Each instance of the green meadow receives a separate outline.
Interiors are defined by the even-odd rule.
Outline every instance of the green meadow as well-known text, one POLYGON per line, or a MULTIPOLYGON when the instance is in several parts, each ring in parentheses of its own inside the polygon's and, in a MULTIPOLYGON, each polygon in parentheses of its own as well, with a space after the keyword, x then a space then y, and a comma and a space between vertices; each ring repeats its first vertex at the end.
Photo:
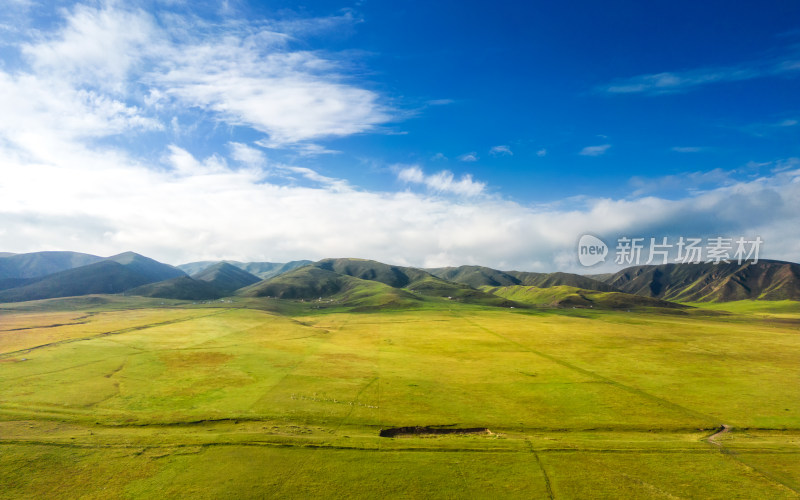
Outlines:
POLYGON ((342 308, 318 309, 319 304, 266 298, 236 298, 204 304, 154 299, 96 296, 0 305, 0 497, 9 498, 627 498, 800 498, 800 308, 797 302, 747 302, 707 305, 671 311, 552 308, 511 309, 432 300, 416 307, 355 312, 342 308), (421 432, 379 437, 381 428, 422 427, 454 433, 421 432))

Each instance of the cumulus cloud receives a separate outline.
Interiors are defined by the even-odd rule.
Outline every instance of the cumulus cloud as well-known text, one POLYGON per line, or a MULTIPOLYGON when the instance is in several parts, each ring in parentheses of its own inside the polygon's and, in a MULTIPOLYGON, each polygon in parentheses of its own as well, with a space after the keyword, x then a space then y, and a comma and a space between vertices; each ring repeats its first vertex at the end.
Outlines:
POLYGON ((453 172, 445 170, 429 175, 425 175, 423 171, 417 166, 412 166, 401 169, 398 173, 398 179, 406 183, 423 184, 428 187, 431 191, 442 193, 449 193, 466 196, 475 196, 481 194, 485 187, 485 183, 474 181, 470 174, 463 175, 459 180, 455 180, 453 172))
POLYGON ((707 235, 760 236, 765 242, 761 256, 795 261, 800 249, 800 168, 795 167, 767 176, 671 200, 648 195, 629 199, 595 199, 533 207, 494 197, 454 198, 438 194, 476 194, 484 187, 467 176, 457 181, 446 171, 427 176, 419 167, 406 167, 397 173, 403 181, 427 186, 429 193, 366 191, 299 167, 292 172, 314 182, 311 186, 266 183, 263 170, 256 168, 231 168, 214 155, 200 159, 177 147, 170 149, 170 170, 152 170, 125 156, 78 156, 55 162, 26 163, 5 153, 2 163, 10 167, 0 181, 0 217, 4 250, 22 252, 45 248, 81 250, 105 255, 132 249, 172 263, 211 258, 284 261, 300 258, 315 259, 332 256, 356 256, 415 266, 480 264, 509 269, 582 271, 575 260, 575 246, 580 235, 590 231, 609 242, 622 235, 633 236, 707 235))
MULTIPOLYGON (((274 163, 265 147, 290 147, 310 155, 329 151, 317 142, 325 137, 363 133, 392 117, 378 95, 339 75, 338 62, 313 52, 290 50, 290 37, 275 28, 241 21, 223 36, 212 26, 197 26, 180 16, 166 20, 114 3, 99 7, 75 7, 67 10, 59 32, 42 33, 20 45, 24 66, 0 70, 0 250, 16 252, 63 249, 109 255, 130 249, 170 263, 222 258, 281 261, 350 255, 415 266, 478 264, 527 270, 578 270, 574 249, 580 235, 589 231, 611 241, 618 236, 716 235, 759 236, 765 241, 763 257, 797 260, 800 249, 800 165, 792 159, 758 167, 768 173, 745 179, 729 178, 722 187, 691 191, 675 200, 651 194, 674 180, 642 180, 630 198, 565 200, 548 205, 530 206, 487 194, 487 184, 444 170, 429 174, 416 165, 397 169, 398 181, 420 188, 391 192, 363 189, 322 169, 274 163), (227 138, 217 151, 207 143, 195 148, 178 141, 202 119, 213 126, 248 127, 247 139, 227 138)), ((586 153, 603 154, 610 145, 586 147, 586 153)))
POLYGON ((611 146, 610 144, 602 144, 604 145, 590 146, 584 147, 578 154, 584 156, 589 156, 593 157, 600 156, 606 153, 611 146))

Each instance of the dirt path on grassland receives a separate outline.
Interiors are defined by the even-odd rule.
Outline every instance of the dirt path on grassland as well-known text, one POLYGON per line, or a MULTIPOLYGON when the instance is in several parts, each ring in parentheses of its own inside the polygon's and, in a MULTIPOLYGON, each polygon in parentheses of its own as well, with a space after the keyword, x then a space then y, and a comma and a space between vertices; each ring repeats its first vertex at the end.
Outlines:
POLYGON ((721 429, 709 436, 706 440, 710 443, 722 448, 722 445, 714 439, 725 433, 727 433, 733 428, 723 423, 721 429))

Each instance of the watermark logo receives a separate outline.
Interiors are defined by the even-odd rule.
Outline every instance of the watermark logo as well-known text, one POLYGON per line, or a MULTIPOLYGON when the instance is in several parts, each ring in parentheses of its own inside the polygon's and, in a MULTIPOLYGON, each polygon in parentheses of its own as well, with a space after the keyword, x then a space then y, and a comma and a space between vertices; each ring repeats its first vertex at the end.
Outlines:
MULTIPOLYGON (((758 263, 759 253, 763 240, 759 237, 749 239, 742 237, 738 238, 712 237, 705 239, 680 236, 677 240, 670 240, 666 237, 658 238, 633 238, 624 236, 617 239, 615 250, 614 263, 620 265, 654 265, 672 263, 710 263, 715 264, 735 262, 741 265, 746 260, 758 263)), ((600 262, 604 262, 609 251, 605 243, 595 236, 587 234, 580 237, 578 248, 578 260, 583 267, 590 267, 600 262)))
POLYGON ((578 245, 578 256, 580 264, 585 267, 589 267, 601 262, 604 262, 609 250, 607 245, 600 239, 590 234, 586 234, 580 237, 578 245))

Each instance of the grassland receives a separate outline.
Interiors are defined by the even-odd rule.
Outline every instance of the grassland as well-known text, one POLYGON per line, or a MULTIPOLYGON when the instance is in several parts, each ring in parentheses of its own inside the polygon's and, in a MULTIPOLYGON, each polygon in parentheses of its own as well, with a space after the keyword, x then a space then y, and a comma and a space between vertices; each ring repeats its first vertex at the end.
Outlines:
POLYGON ((671 313, 542 308, 507 309, 433 300, 421 307, 360 313, 285 300, 246 297, 205 304, 106 296, 0 305, 0 498, 310 498, 799 498, 800 486, 800 311, 793 302, 710 305, 671 313), (378 437, 379 429, 405 426, 488 427, 489 433, 378 437), (716 435, 723 424, 732 430, 716 435))

